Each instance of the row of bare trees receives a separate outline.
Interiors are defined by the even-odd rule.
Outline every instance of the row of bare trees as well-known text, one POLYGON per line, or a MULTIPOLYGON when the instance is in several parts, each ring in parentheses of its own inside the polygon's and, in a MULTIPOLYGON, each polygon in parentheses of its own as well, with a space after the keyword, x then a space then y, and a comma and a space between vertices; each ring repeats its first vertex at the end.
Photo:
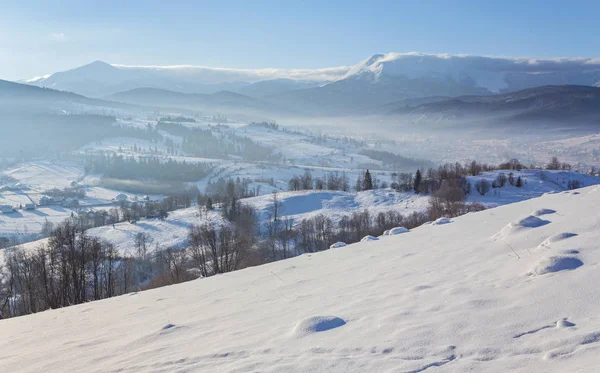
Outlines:
POLYGON ((127 284, 125 271, 126 263, 112 244, 88 236, 73 221, 68 220, 54 229, 47 242, 33 249, 12 248, 5 249, 3 266, 0 277, 0 293, 4 299, 0 303, 0 310, 5 317, 33 313, 51 308, 57 308, 105 298, 127 292, 127 284))
POLYGON ((341 241, 347 243, 359 242, 365 235, 381 235, 385 231, 398 226, 403 226, 410 229, 421 225, 428 220, 427 214, 416 212, 405 216, 395 210, 389 210, 373 215, 370 211, 365 209, 342 217, 336 222, 329 216, 321 214, 295 222, 290 218, 280 218, 266 223, 266 232, 258 245, 260 258, 264 261, 275 261, 305 253, 309 253, 327 250, 333 242, 341 241))

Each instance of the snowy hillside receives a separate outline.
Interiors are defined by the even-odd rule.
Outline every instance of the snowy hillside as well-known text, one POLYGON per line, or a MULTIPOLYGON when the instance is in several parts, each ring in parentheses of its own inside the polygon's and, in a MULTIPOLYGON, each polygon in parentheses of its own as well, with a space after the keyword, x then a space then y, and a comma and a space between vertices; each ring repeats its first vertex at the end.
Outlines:
POLYGON ((109 225, 91 229, 88 232, 90 236, 98 237, 108 241, 114 244, 116 248, 123 252, 133 252, 135 245, 135 238, 138 233, 144 233, 148 235, 152 244, 156 244, 165 247, 184 248, 187 243, 187 237, 189 228, 192 224, 197 225, 208 223, 218 224, 224 222, 219 212, 212 211, 206 215, 202 215, 197 207, 177 210, 170 213, 168 218, 164 220, 156 219, 145 219, 134 224, 127 222, 118 223, 113 226, 109 225))
POLYGON ((546 193, 557 193, 569 190, 569 182, 576 181, 582 187, 600 184, 600 177, 576 173, 569 171, 527 170, 513 172, 514 178, 521 177, 523 181, 524 185, 521 187, 512 186, 507 182, 505 186, 500 188, 492 188, 489 192, 482 196, 476 191, 475 184, 479 180, 483 179, 487 180, 491 185, 501 172, 508 176, 511 171, 495 171, 483 173, 482 175, 469 177, 469 180, 472 186, 472 192, 466 199, 471 202, 481 202, 488 208, 538 197, 546 193))
POLYGON ((556 194, 456 218, 451 224, 424 226, 401 235, 353 245, 187 283, 14 319, 0 321, 1 371, 36 372, 42 371, 133 372, 184 371, 253 372, 363 372, 368 371, 435 372, 593 372, 600 362, 600 323, 598 319, 600 240, 596 207, 600 202, 600 187, 589 187, 576 192, 556 194))

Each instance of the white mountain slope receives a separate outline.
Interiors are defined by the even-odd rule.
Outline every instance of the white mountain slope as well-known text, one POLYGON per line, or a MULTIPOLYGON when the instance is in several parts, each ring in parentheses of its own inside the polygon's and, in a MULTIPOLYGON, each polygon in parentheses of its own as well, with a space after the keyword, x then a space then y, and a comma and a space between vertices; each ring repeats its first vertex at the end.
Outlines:
POLYGON ((409 78, 432 78, 451 81, 467 86, 474 86, 484 88, 492 92, 497 92, 503 90, 518 90, 537 86, 566 84, 593 85, 600 81, 600 63, 597 59, 589 58, 560 58, 542 59, 475 56, 469 55, 429 54, 412 52, 410 53, 398 53, 376 54, 353 66, 342 79, 357 78, 377 82, 386 76, 401 76, 409 78))
POLYGON ((600 187, 595 186, 568 193, 550 195, 456 218, 449 224, 424 226, 405 233, 218 276, 182 284, 0 322, 0 372, 395 372, 594 372, 600 364, 600 277, 599 218, 600 187))

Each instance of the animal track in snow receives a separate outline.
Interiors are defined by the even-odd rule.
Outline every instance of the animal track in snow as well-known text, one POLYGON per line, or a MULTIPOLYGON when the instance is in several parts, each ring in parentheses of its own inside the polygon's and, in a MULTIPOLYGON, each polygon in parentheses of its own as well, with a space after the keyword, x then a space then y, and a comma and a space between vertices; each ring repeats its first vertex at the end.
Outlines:
POLYGON ((573 323, 568 321, 567 318, 562 318, 555 322, 556 323, 546 325, 538 328, 521 333, 520 333, 512 337, 515 338, 520 338, 526 335, 534 334, 540 331, 545 329, 556 328, 563 328, 574 327, 576 324, 573 323))
POLYGON ((534 334, 540 331, 545 329, 554 328, 555 326, 555 324, 550 324, 548 325, 547 325, 534 329, 521 333, 514 335, 513 338, 518 339, 516 338, 520 338, 526 335, 529 335, 534 334))
POLYGON ((420 368, 413 370, 405 372, 407 373, 419 373, 433 367, 439 367, 444 365, 456 359, 456 357, 454 354, 443 360, 431 363, 424 366, 420 368))

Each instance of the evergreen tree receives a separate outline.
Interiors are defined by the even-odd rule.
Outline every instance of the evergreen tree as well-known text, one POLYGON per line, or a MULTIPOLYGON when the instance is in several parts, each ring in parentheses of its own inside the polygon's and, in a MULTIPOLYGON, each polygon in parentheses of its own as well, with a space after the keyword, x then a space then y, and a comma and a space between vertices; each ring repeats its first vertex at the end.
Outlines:
POLYGON ((417 193, 417 195, 420 191, 420 188, 422 179, 422 175, 420 170, 417 170, 416 172, 414 181, 413 186, 415 193, 417 193))
POLYGON ((370 173, 368 169, 367 169, 364 175, 363 188, 363 190, 369 190, 373 189, 373 181, 370 173))
POLYGON ((522 180, 520 176, 519 175, 515 183, 516 188, 517 187, 522 187, 523 185, 522 180))
MULTIPOLYGON (((359 192, 363 190, 363 179, 359 173, 355 186, 356 191, 359 192)), ((317 189, 319 189, 318 186, 317 189)))
POLYGON ((213 207, 213 202, 211 197, 208 197, 206 201, 206 205, 205 205, 207 210, 211 210, 215 209, 213 207))

